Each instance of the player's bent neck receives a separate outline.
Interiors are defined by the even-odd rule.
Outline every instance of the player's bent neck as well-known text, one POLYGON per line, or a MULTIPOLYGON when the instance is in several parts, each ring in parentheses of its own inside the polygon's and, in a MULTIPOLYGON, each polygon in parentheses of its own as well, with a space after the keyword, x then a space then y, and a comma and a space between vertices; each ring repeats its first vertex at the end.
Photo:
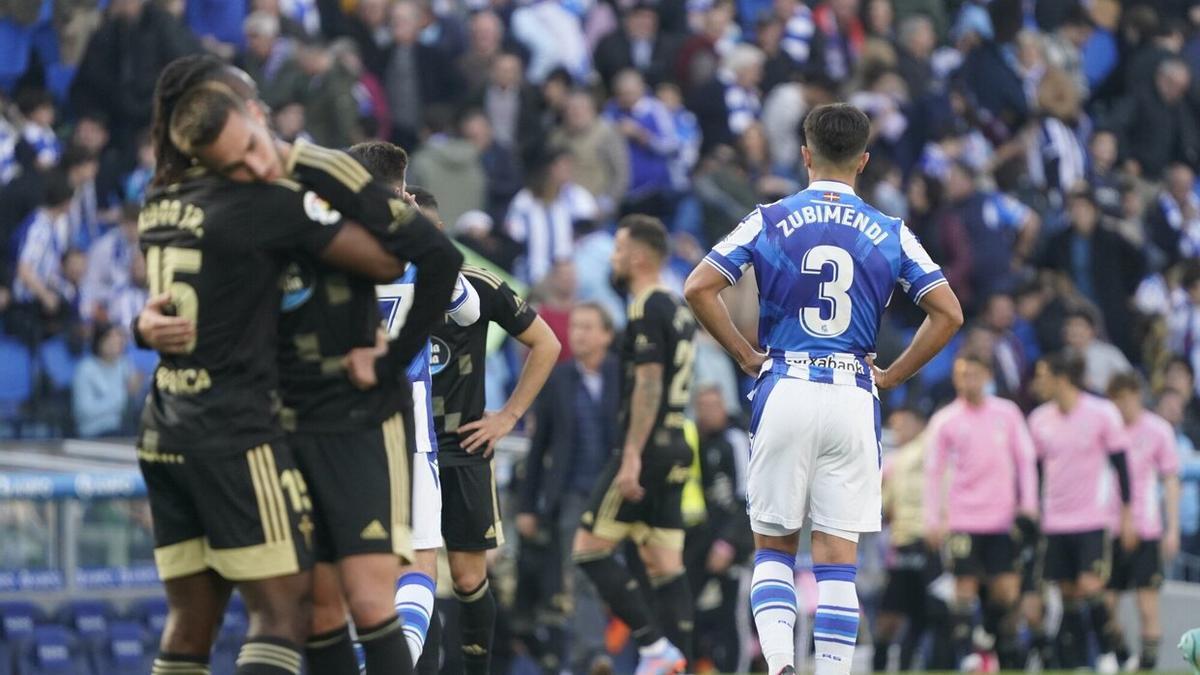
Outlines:
POLYGON ((858 174, 854 171, 848 172, 824 169, 824 170, 814 167, 810 173, 809 180, 809 184, 821 181, 828 181, 842 183, 847 185, 853 190, 857 191, 856 186, 856 182, 858 174))
POLYGON ((649 289, 657 287, 662 285, 659 271, 641 274, 635 273, 630 276, 629 289, 631 297, 637 297, 649 289))
POLYGON ((1069 389, 1058 393, 1055 397, 1055 402, 1061 412, 1068 414, 1074 410, 1078 403, 1082 394, 1081 390, 1075 389, 1069 389))

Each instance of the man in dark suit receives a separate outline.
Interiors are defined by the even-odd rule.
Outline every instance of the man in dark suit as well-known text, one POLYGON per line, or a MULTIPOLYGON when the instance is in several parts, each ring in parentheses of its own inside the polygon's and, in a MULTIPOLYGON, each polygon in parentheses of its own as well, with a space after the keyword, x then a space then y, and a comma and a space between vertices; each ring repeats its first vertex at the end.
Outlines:
MULTIPOLYGON (((602 605, 594 588, 584 575, 577 573, 570 558, 573 538, 594 486, 619 439, 617 421, 621 385, 618 359, 608 351, 614 336, 612 320, 604 308, 594 303, 581 303, 571 311, 567 336, 573 359, 557 365, 534 405, 535 426, 525 467, 517 525, 522 541, 522 558, 529 549, 543 548, 545 554, 536 576, 539 586, 536 603, 544 609, 537 614, 555 616, 556 632, 572 635, 571 653, 563 668, 587 673, 594 658, 603 652, 604 618, 602 605)), ((561 653, 561 643, 553 638, 542 656, 547 665, 569 656, 561 653)))
POLYGON ((454 67, 452 61, 433 47, 422 44, 419 40, 420 26, 420 9, 413 2, 401 2, 393 6, 391 16, 393 44, 385 70, 384 85, 388 93, 393 125, 393 142, 404 147, 414 147, 424 123, 423 110, 431 105, 456 103, 461 87, 457 71, 454 67))
POLYGON ((523 63, 519 55, 505 52, 498 55, 492 62, 483 87, 470 101, 470 107, 481 110, 491 124, 494 142, 520 155, 525 148, 535 143, 541 138, 543 131, 540 119, 541 102, 539 92, 525 80, 523 63))
POLYGON ((659 15, 654 5, 640 1, 626 13, 622 21, 622 28, 609 34, 598 43, 594 56, 594 65, 606 84, 611 89, 613 77, 624 69, 633 68, 639 71, 651 87, 671 77, 680 45, 679 41, 673 36, 661 33, 659 15))
POLYGON ((1102 226, 1098 207, 1091 192, 1085 189, 1070 193, 1067 200, 1069 228, 1051 238, 1047 245, 1043 266, 1068 277, 1082 295, 1095 304, 1101 311, 1109 340, 1123 351, 1128 359, 1138 364, 1141 355, 1134 328, 1131 300, 1146 271, 1145 258, 1140 250, 1115 231, 1102 226))

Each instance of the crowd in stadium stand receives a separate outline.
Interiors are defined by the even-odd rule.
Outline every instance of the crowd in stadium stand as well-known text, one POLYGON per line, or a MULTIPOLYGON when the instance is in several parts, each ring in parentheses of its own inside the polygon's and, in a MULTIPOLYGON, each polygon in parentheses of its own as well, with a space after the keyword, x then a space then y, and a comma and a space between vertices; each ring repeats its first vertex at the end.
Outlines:
MULTIPOLYGON (((607 275, 614 221, 634 211, 659 216, 672 232, 671 283, 677 287, 706 251, 752 209, 804 187, 799 126, 811 106, 840 99, 866 110, 872 122, 871 159, 857 189, 867 201, 904 219, 946 271, 969 323, 949 349, 909 384, 884 396, 885 408, 932 412, 955 396, 948 378, 954 353, 971 352, 993 363, 995 392, 1032 410, 1031 374, 1037 357, 1067 349, 1086 358, 1086 387, 1102 394, 1113 376, 1134 370, 1144 378, 1151 408, 1174 426, 1184 472, 1200 466, 1200 82, 1200 3, 1196 0, 991 0, 76 0, 0 4, 0 431, 5 435, 131 435, 155 360, 132 347, 128 328, 147 297, 144 260, 137 249, 135 221, 154 166, 148 135, 154 81, 166 62, 205 49, 245 69, 257 82, 280 136, 341 148, 372 137, 392 140, 410 152, 409 181, 436 194, 448 232, 489 266, 518 280, 564 343, 563 361, 589 375, 539 404, 538 411, 573 423, 534 438, 534 453, 563 455, 551 465, 584 467, 520 484, 511 509, 528 549, 562 562, 591 478, 614 443, 575 443, 579 429, 609 429, 609 407, 581 417, 582 400, 612 402, 616 366, 604 354, 625 313, 607 275), (582 302, 598 319, 593 334, 568 336, 569 316, 582 302)), ((707 517, 689 538, 689 566, 701 599, 699 637, 707 611, 735 612, 720 599, 706 610, 700 590, 725 583, 750 552, 740 476, 747 381, 709 338, 698 357, 695 407, 707 517)), ((540 570, 529 556, 517 574, 543 636, 561 628, 562 596, 538 588, 540 570)), ((907 343, 923 314, 898 299, 880 329, 879 359, 886 364, 907 343)), ((1184 553, 1200 557, 1200 488, 1185 481, 1180 518, 1184 553)), ((489 387, 500 400, 521 356, 508 344, 489 359, 489 387)), ((736 322, 752 338, 756 322, 754 289, 743 283, 731 291, 736 322)), ((705 658, 727 659, 718 630, 705 658)), ((576 644, 604 636, 599 625, 576 633, 576 644)), ((575 599, 599 613, 596 597, 582 589, 575 599)))

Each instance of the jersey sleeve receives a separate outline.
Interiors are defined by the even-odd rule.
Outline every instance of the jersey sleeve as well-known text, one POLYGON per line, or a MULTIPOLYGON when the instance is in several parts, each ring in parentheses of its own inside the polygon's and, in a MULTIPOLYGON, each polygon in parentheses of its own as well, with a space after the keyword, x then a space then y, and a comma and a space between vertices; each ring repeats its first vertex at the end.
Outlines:
POLYGON ((993 202, 999 216, 999 222, 1005 229, 1019 229, 1029 216, 1030 209, 1012 196, 1004 194, 997 194, 993 202))
POLYGON ((933 530, 941 527, 944 521, 944 510, 946 485, 945 476, 946 462, 949 449, 949 438, 944 416, 935 416, 929 425, 931 429, 927 436, 926 459, 924 470, 925 493, 928 501, 924 510, 925 525, 928 530, 933 530))
POLYGON ((287 159, 287 172, 290 177, 328 202, 332 208, 372 230, 388 228, 393 221, 406 222, 413 210, 382 183, 373 180, 369 172, 356 160, 345 152, 322 147, 303 140, 299 140, 294 143, 287 159))
POLYGON ((480 318, 480 298, 478 293, 472 285, 460 273, 457 277, 451 299, 446 311, 447 315, 457 326, 468 326, 473 324, 480 318))
POLYGON ((487 319, 498 324, 508 333, 513 336, 519 335, 529 328, 538 317, 536 312, 502 280, 497 279, 494 285, 487 280, 483 280, 475 285, 479 295, 481 314, 480 321, 486 314, 487 319))
POLYGON ((1180 471, 1180 460, 1176 445, 1176 440, 1173 430, 1168 424, 1164 423, 1161 427, 1160 438, 1157 449, 1156 465, 1160 476, 1177 475, 1180 471))
POLYGON ((1106 404, 1099 422, 1103 425, 1102 436, 1106 451, 1111 454, 1127 451, 1128 437, 1122 419, 1116 406, 1112 404, 1106 404))
POLYGON ((712 249, 703 260, 727 278, 731 286, 735 284, 752 264, 752 250, 762 231, 763 224, 761 211, 757 208, 740 222, 737 227, 712 249))
POLYGON ((900 227, 900 265, 898 283, 914 304, 919 304, 928 292, 939 286, 947 285, 948 283, 941 269, 931 258, 920 242, 907 226, 902 223, 900 227))
POLYGON ((666 302, 656 302, 658 294, 653 294, 643 302, 641 307, 634 306, 631 310, 627 329, 631 332, 633 339, 633 361, 634 365, 653 364, 668 365, 667 343, 674 317, 672 311, 668 311, 666 302))
POLYGON ((298 184, 278 182, 267 188, 262 198, 255 201, 255 212, 252 218, 254 242, 257 246, 272 249, 300 249, 316 254, 327 245, 337 233, 342 221, 341 215, 311 191, 304 191, 298 184))
POLYGON ((1036 513, 1038 505, 1038 491, 1036 461, 1037 453, 1031 434, 1019 409, 1013 404, 1009 409, 1009 418, 1012 429, 1011 440, 1014 463, 1017 469, 1019 506, 1026 512, 1036 513))

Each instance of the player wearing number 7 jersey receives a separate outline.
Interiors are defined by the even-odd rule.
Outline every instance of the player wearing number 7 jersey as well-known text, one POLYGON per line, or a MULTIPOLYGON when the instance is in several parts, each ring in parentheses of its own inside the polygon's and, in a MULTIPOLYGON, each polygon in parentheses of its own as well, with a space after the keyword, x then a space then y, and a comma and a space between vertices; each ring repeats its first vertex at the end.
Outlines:
POLYGON ((858 628, 858 602, 854 585, 858 534, 881 529, 880 410, 876 389, 894 386, 909 378, 947 343, 963 322, 960 305, 941 272, 902 221, 879 212, 857 196, 852 185, 870 157, 865 151, 871 123, 861 111, 843 103, 816 107, 805 119, 803 156, 812 181, 807 189, 754 211, 704 259, 688 279, 684 292, 698 320, 749 373, 758 377, 753 396, 748 494, 750 518, 757 548, 751 598, 756 624, 771 675, 794 672, 794 622, 797 611, 792 566, 806 513, 813 523, 812 552, 819 593, 814 632, 817 675, 849 674, 858 628), (872 363, 878 325, 897 285, 929 315, 908 347, 887 370, 878 370, 872 363), (735 328, 718 293, 736 282, 750 266, 755 269, 760 299, 759 348, 751 345, 735 328))

